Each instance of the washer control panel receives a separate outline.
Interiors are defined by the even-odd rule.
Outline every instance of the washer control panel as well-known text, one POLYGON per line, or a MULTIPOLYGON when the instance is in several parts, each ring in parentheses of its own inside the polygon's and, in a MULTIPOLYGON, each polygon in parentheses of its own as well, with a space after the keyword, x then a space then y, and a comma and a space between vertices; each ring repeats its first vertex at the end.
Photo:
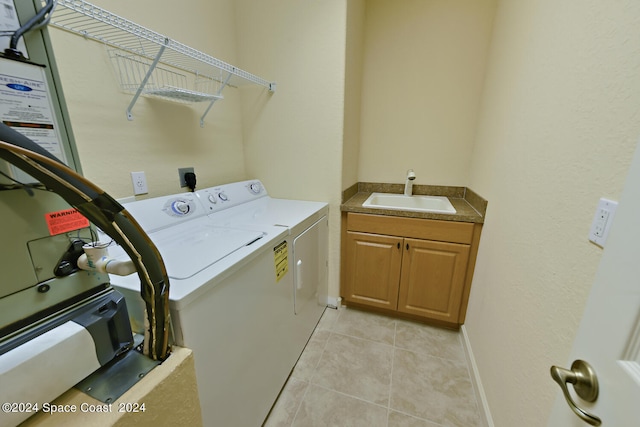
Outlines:
POLYGON ((196 191, 197 195, 204 205, 208 213, 216 212, 221 210, 267 196, 267 191, 259 180, 251 180, 249 181, 238 182, 216 187, 212 187, 196 191))
POLYGON ((127 210, 148 233, 184 222, 189 222, 226 209, 268 197, 268 191, 259 180, 253 179, 199 190, 195 192, 183 193, 122 203, 127 210))

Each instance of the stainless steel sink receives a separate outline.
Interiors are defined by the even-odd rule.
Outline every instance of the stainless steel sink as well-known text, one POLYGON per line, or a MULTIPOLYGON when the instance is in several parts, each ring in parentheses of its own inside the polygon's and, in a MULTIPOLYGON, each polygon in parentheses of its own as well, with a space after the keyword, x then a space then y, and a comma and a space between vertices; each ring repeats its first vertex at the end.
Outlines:
POLYGON ((371 208, 397 210, 401 210, 438 213, 455 214, 456 210, 447 197, 439 196, 429 196, 419 195, 407 196, 402 194, 382 193, 372 193, 368 199, 363 203, 363 207, 371 208))

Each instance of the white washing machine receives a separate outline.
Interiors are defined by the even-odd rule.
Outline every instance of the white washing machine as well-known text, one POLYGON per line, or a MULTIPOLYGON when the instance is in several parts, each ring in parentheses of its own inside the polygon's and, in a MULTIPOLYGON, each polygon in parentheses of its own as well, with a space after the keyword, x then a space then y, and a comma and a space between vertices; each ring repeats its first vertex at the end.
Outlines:
MULTIPOLYGON (((205 189, 194 193, 186 193, 126 203, 125 207, 134 216, 157 246, 164 260, 170 280, 170 305, 174 343, 193 349, 204 426, 258 426, 262 424, 321 316, 327 301, 327 207, 325 203, 272 199, 259 181, 254 180, 205 189)), ((134 331, 143 331, 144 307, 139 296, 139 284, 135 276, 120 277, 111 276, 112 285, 124 294, 131 313, 134 331)), ((117 256, 117 250, 110 250, 112 256, 117 256)))

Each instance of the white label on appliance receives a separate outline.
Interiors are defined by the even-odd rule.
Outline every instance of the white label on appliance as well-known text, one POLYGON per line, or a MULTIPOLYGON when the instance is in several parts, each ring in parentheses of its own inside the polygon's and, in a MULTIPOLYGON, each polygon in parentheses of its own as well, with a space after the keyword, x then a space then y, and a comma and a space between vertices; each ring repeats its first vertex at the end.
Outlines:
MULTIPOLYGON (((53 106, 49 95, 44 68, 36 65, 0 58, 0 121, 30 139, 52 154, 67 165, 66 155, 61 143, 61 138, 55 118, 53 106)), ((16 179, 29 182, 34 180, 17 168, 11 167, 16 179)))

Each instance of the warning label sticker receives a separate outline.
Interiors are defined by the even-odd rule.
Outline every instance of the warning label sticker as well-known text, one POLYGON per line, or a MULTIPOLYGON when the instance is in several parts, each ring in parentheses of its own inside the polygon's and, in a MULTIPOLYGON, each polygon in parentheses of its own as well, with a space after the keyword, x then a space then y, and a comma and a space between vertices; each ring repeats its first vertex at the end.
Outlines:
POLYGON ((88 227, 89 223, 88 219, 85 217, 75 209, 70 209, 46 213, 45 218, 50 234, 51 235, 55 235, 88 227))
POLYGON ((276 282, 278 282, 281 278, 285 276, 288 271, 288 248, 287 243, 285 240, 274 248, 274 256, 276 276, 276 282))

